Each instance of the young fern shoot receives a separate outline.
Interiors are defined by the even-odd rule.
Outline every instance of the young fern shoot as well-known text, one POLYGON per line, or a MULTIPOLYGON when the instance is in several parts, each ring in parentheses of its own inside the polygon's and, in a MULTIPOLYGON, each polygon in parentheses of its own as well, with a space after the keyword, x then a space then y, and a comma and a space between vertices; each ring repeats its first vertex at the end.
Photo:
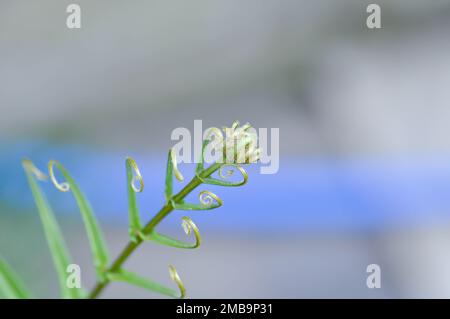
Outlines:
MULTIPOLYGON (((165 185, 165 203, 152 219, 145 224, 141 222, 136 194, 144 191, 144 180, 135 161, 130 157, 126 158, 125 164, 126 168, 130 241, 115 260, 110 264, 109 254, 101 231, 92 209, 89 203, 67 170, 60 163, 53 160, 48 163, 49 177, 54 186, 62 192, 72 192, 81 214, 90 244, 92 256, 97 275, 97 281, 93 289, 87 294, 82 289, 68 288, 66 268, 71 264, 71 259, 58 224, 38 184, 38 180, 47 180, 47 176, 35 167, 30 160, 23 160, 23 164, 43 225, 45 234, 59 279, 62 298, 97 298, 111 282, 123 282, 174 298, 185 298, 186 290, 174 266, 169 265, 169 276, 179 289, 175 290, 127 270, 123 266, 137 248, 145 241, 151 241, 176 248, 193 249, 200 246, 201 240, 199 229, 188 216, 181 217, 181 226, 187 235, 194 234, 195 242, 185 242, 157 232, 156 227, 174 210, 211 210, 222 206, 223 202, 217 195, 207 190, 203 190, 198 193, 199 203, 186 203, 185 198, 199 186, 205 184, 232 187, 243 186, 249 177, 240 164, 255 163, 259 158, 260 150, 256 148, 249 124, 240 127, 237 121, 229 128, 223 128, 227 136, 224 140, 219 129, 213 127, 202 144, 202 155, 196 167, 195 176, 177 193, 173 194, 173 182, 174 178, 183 183, 184 179, 177 165, 176 154, 172 148, 168 154, 165 185), (217 161, 205 167, 204 155, 207 147, 221 153, 227 161, 217 161), (53 172, 56 166, 66 181, 60 183, 53 172), (240 173, 242 179, 236 182, 227 180, 236 171, 240 173), (215 172, 218 172, 218 177, 212 177, 215 172)), ((30 295, 17 277, 4 262, 0 259, 0 291, 13 298, 26 298, 30 295)))

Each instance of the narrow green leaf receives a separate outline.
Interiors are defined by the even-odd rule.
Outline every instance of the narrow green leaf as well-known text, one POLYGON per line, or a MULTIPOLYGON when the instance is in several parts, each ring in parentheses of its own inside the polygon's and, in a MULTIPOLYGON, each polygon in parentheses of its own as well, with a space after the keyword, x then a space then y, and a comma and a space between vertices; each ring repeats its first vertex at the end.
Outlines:
POLYGON ((203 178, 203 183, 211 185, 225 186, 230 187, 235 187, 244 185, 247 183, 248 177, 247 173, 240 165, 236 164, 225 164, 220 167, 219 172, 219 177, 222 179, 211 177, 203 178), (228 178, 233 175, 235 171, 231 169, 229 169, 224 175, 222 170, 226 167, 230 167, 229 168, 233 167, 237 169, 241 175, 243 180, 235 182, 231 182, 224 179, 228 178))
POLYGON ((185 289, 178 276, 175 271, 175 273, 178 280, 177 282, 173 277, 172 271, 175 269, 172 266, 171 271, 172 279, 177 283, 180 289, 180 292, 162 285, 149 279, 147 279, 125 269, 121 269, 115 272, 109 273, 108 272, 107 277, 112 281, 121 282, 125 282, 138 287, 142 288, 171 297, 176 298, 183 298, 185 294, 185 289))
POLYGON ((170 200, 172 196, 173 192, 173 167, 172 158, 171 154, 172 150, 169 150, 167 164, 166 172, 165 187, 165 196, 166 200, 170 200))
POLYGON ((181 241, 177 239, 155 232, 153 232, 153 233, 149 235, 144 237, 144 239, 154 241, 163 245, 164 245, 177 248, 188 249, 193 249, 198 247, 199 246, 199 242, 192 243, 181 241))
POLYGON ((25 289, 22 282, 15 272, 12 271, 12 270, 0 256, 0 290, 5 297, 9 299, 27 299, 31 297, 30 293, 25 289))
POLYGON ((202 150, 201 155, 199 159, 198 163, 196 167, 196 174, 200 174, 201 172, 204 168, 204 154, 206 147, 210 142, 210 140, 204 140, 202 146, 202 150))
POLYGON ((66 272, 68 265, 72 264, 69 252, 67 248, 58 224, 50 207, 36 180, 35 176, 42 180, 45 176, 43 173, 38 170, 30 160, 25 159, 22 162, 34 199, 38 209, 46 238, 58 276, 61 294, 62 294, 63 298, 82 298, 82 293, 79 289, 73 288, 69 288, 66 283, 67 276, 66 272))
POLYGON ((54 161, 49 161, 49 173, 52 181, 59 190, 63 191, 67 191, 70 189, 74 197, 81 214, 91 247, 92 255, 99 279, 103 280, 109 262, 109 258, 105 242, 101 231, 92 209, 89 203, 72 177, 61 163, 54 161), (67 183, 58 183, 53 173, 53 165, 55 165, 61 172, 67 183))
POLYGON ((174 206, 175 209, 178 210, 194 211, 203 210, 211 210, 219 207, 222 206, 218 204, 208 205, 187 203, 181 203, 179 204, 175 203, 174 206))
POLYGON ((177 160, 175 151, 171 148, 168 153, 167 167, 166 169, 165 190, 165 198, 167 202, 171 199, 173 192, 173 176, 176 176, 175 177, 178 181, 183 182, 184 178, 177 166, 177 160))
POLYGON ((141 235, 141 238, 146 239, 144 240, 154 241, 161 244, 177 248, 188 249, 192 249, 196 248, 200 246, 201 240, 200 233, 198 228, 192 220, 189 217, 185 216, 182 219, 182 226, 186 234, 189 235, 193 232, 196 240, 194 243, 185 242, 154 231, 148 235, 141 235))
POLYGON ((129 233, 132 240, 135 241, 136 239, 136 234, 141 230, 142 226, 140 218, 138 205, 136 197, 136 192, 141 192, 143 189, 143 180, 138 169, 136 162, 132 158, 128 157, 126 160, 127 187, 128 199, 129 225, 129 233), (140 188, 134 187, 135 175, 141 184, 140 188))
POLYGON ((213 185, 223 186, 230 187, 236 187, 241 186, 247 183, 248 179, 248 174, 241 165, 233 163, 229 164, 222 164, 218 170, 218 174, 219 178, 209 177, 202 179, 203 183, 213 185), (237 170, 241 175, 243 180, 237 181, 227 181, 226 179, 232 177, 237 170))
POLYGON ((211 192, 206 190, 199 192, 199 198, 200 204, 195 204, 187 203, 183 201, 177 203, 173 202, 172 203, 174 209, 181 210, 211 210, 219 207, 223 205, 222 201, 218 196, 211 192))
POLYGON ((213 185, 230 187, 234 187, 243 185, 243 183, 241 182, 232 182, 221 180, 214 178, 204 178, 203 181, 206 184, 213 185))

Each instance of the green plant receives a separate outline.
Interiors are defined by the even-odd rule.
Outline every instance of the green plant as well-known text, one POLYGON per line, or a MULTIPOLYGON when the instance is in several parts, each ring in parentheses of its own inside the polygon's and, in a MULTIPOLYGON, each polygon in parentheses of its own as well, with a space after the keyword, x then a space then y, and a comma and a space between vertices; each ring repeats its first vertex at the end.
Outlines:
MULTIPOLYGON (((129 208, 129 229, 130 241, 115 260, 111 264, 106 244, 99 226, 88 201, 64 166, 53 160, 48 163, 48 174, 53 185, 62 192, 71 192, 79 208, 86 230, 97 275, 97 281, 93 289, 88 294, 81 289, 71 288, 67 285, 67 268, 72 262, 59 226, 49 205, 38 183, 49 178, 29 160, 25 158, 22 163, 36 204, 40 215, 46 238, 58 276, 62 298, 97 298, 109 283, 116 281, 124 282, 168 296, 178 298, 184 298, 186 290, 175 268, 169 264, 169 275, 178 287, 178 291, 142 277, 125 269, 122 265, 144 241, 152 241, 173 247, 189 249, 198 248, 201 240, 198 228, 189 217, 182 217, 182 225, 187 235, 194 233, 195 243, 184 242, 156 232, 157 225, 174 210, 210 210, 222 206, 222 200, 216 195, 206 190, 199 192, 199 203, 187 203, 184 198, 200 185, 205 184, 234 187, 244 185, 247 181, 247 173, 238 163, 238 156, 244 150, 244 163, 255 162, 259 157, 259 151, 254 144, 254 139, 249 132, 250 124, 239 127, 238 122, 234 122, 231 128, 225 128, 226 139, 223 139, 219 129, 213 128, 203 142, 202 155, 197 165, 194 177, 177 193, 173 195, 173 176, 180 181, 184 179, 177 166, 175 151, 171 149, 168 155, 165 186, 165 203, 153 218, 145 225, 141 223, 136 195, 144 190, 144 181, 136 163, 130 156, 125 160, 126 166, 127 188, 129 208), (206 168, 204 164, 205 149, 209 145, 221 153, 228 160, 213 163, 206 168), (242 176, 242 180, 235 182, 225 180, 238 170, 242 176), (55 177, 55 166, 66 180, 61 183, 55 177), (214 172, 218 172, 218 177, 213 177, 214 172)), ((0 258, 0 290, 7 298, 27 298, 31 297, 17 276, 4 261, 0 258)))

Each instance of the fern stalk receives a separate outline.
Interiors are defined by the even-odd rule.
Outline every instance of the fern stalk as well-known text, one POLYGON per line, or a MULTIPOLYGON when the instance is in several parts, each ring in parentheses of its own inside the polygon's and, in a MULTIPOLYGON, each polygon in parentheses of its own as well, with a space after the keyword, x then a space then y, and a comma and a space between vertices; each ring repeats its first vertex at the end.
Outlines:
MULTIPOLYGON (((210 177, 215 172, 223 165, 217 163, 204 170, 198 175, 194 176, 192 180, 179 192, 173 197, 173 202, 177 203, 181 203, 181 201, 195 189, 203 183, 201 179, 210 177)), ((112 264, 108 271, 113 273, 121 268, 121 267, 139 246, 144 240, 141 238, 137 238, 136 241, 130 241, 115 260, 112 264)), ((143 230, 143 235, 149 235, 162 220, 170 213, 174 210, 173 203, 170 201, 159 210, 159 211, 145 226, 143 230)), ((107 280, 102 282, 98 282, 94 287, 89 294, 89 298, 93 299, 97 298, 111 281, 107 280)))
MULTIPOLYGON (((144 241, 152 241, 175 248, 192 249, 199 247, 201 240, 199 230, 192 220, 186 216, 182 217, 182 227, 187 235, 194 233, 196 243, 184 242, 157 232, 156 228, 173 210, 211 210, 219 207, 224 203, 218 196, 206 190, 199 192, 200 203, 187 203, 183 200, 200 185, 205 184, 232 187, 244 185, 248 180, 247 172, 237 163, 255 163, 259 158, 260 150, 256 148, 255 135, 248 131, 251 127, 248 123, 241 127, 237 121, 229 128, 224 128, 226 139, 223 138, 219 129, 213 127, 203 142, 202 154, 195 171, 195 175, 178 193, 173 194, 173 178, 183 182, 183 176, 178 169, 175 151, 170 149, 168 156, 165 186, 165 204, 153 218, 143 226, 141 222, 136 195, 144 190, 144 182, 136 162, 131 158, 125 159, 128 197, 129 231, 130 241, 114 261, 110 264, 107 246, 90 204, 66 168, 58 162, 53 160, 48 163, 49 177, 54 186, 61 192, 71 192, 79 208, 89 240, 92 256, 97 274, 97 280, 92 290, 86 295, 80 286, 69 285, 67 272, 72 261, 57 221, 38 183, 48 179, 46 175, 34 166, 30 160, 23 160, 23 166, 39 212, 48 244, 58 276, 62 298, 97 298, 111 282, 123 282, 175 298, 185 298, 186 290, 175 268, 169 264, 169 273, 172 280, 178 287, 179 291, 164 286, 158 283, 122 268, 124 264, 144 241), (205 168, 204 163, 205 149, 210 146, 217 152, 223 152, 226 162, 218 161, 205 168), (225 180, 234 173, 235 169, 241 173, 243 179, 237 182, 225 180), (56 179, 54 167, 58 169, 66 181, 61 183, 56 179), (244 162, 237 158, 242 155, 244 150, 244 162), (217 170, 219 178, 211 177, 217 170), (139 188, 134 182, 139 181, 139 188)), ((5 263, 0 263, 0 290, 9 297, 25 298, 30 295, 23 287, 20 280, 5 263)))

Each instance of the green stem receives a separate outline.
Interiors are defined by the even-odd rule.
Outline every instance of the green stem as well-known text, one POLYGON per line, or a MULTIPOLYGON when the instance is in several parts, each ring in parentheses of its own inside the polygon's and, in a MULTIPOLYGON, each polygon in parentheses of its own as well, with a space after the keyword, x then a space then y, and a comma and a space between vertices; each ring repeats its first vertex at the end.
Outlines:
MULTIPOLYGON (((220 168, 222 164, 216 163, 204 170, 199 174, 200 178, 196 176, 179 192, 172 197, 173 202, 179 203, 190 193, 197 187, 203 183, 201 179, 207 178, 220 168)), ((143 241, 140 237, 134 242, 129 242, 112 264, 105 272, 113 272, 119 270, 132 254, 140 245, 143 241)), ((168 201, 160 210, 144 227, 142 232, 146 235, 150 234, 154 229, 168 214, 174 210, 171 201, 168 201)), ((90 299, 94 299, 99 296, 110 282, 108 278, 101 282, 98 281, 87 297, 90 299)))

